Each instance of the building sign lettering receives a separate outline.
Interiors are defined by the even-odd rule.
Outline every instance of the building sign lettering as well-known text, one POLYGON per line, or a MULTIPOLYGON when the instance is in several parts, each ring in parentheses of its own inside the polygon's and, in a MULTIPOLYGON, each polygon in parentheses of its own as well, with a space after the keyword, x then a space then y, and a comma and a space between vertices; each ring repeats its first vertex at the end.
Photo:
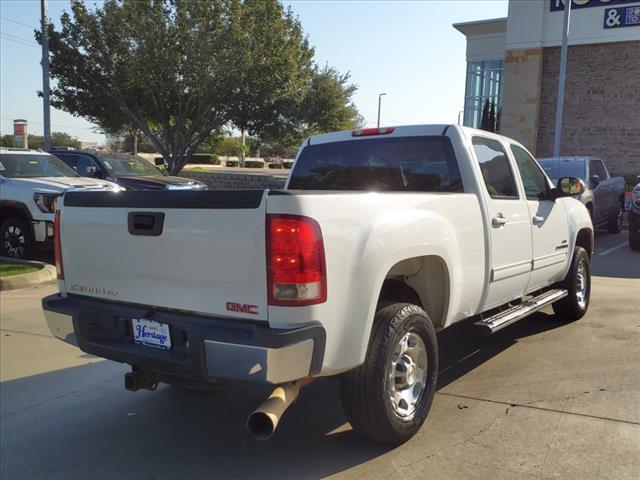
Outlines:
MULTIPOLYGON (((609 6, 626 4, 630 3, 637 2, 637 0, 573 0, 572 9, 609 6)), ((550 0, 550 12, 560 11, 564 10, 565 1, 569 0, 550 0)))
POLYGON ((632 5, 632 6, 612 8, 605 9, 603 25, 604 29, 634 26, 640 26, 640 5, 632 5))

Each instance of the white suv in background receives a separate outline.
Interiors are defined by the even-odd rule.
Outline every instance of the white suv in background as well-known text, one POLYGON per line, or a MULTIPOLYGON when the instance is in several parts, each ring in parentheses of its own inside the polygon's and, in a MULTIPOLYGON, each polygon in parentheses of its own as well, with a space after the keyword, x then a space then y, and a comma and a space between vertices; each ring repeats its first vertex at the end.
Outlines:
POLYGON ((117 184, 103 180, 80 177, 70 168, 57 158, 47 153, 32 150, 5 148, 0 148, 0 256, 22 259, 27 258, 35 245, 52 243, 55 199, 68 190, 123 190, 117 184))

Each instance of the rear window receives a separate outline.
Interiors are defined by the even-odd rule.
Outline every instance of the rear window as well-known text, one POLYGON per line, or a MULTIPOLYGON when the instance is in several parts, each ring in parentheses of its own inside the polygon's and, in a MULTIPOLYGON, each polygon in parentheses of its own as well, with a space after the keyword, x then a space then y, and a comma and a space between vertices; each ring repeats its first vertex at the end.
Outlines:
POLYGON ((463 186, 457 162, 449 139, 442 136, 422 136, 416 137, 379 138, 328 143, 308 146, 303 149, 295 165, 289 185, 289 189, 313 190, 343 190, 436 192, 463 192, 463 186))
POLYGON ((559 178, 566 177, 574 177, 585 180, 586 175, 585 168, 585 164, 583 161, 569 160, 542 159, 537 161, 541 166, 550 179, 557 181, 559 178))

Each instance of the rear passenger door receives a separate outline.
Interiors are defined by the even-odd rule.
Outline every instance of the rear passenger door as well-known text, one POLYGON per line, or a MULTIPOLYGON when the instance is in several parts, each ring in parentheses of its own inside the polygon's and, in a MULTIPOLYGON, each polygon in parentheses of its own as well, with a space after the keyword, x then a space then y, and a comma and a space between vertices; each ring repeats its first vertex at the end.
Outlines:
POLYGON ((545 174, 532 156, 523 148, 514 144, 510 144, 510 149, 518 169, 529 212, 531 224, 532 248, 532 271, 526 291, 531 292, 555 282, 561 280, 568 258, 568 224, 564 205, 559 201, 549 200, 549 192, 550 188, 545 174))
POLYGON ((513 168, 502 143, 494 139, 476 136, 471 139, 485 188, 484 194, 488 212, 490 236, 490 263, 491 271, 490 282, 484 304, 483 310, 501 305, 523 295, 529 281, 532 259, 532 242, 529 210, 526 202, 521 198, 517 188, 513 168))
POLYGON ((603 165, 602 161, 595 159, 591 159, 589 162, 589 176, 590 188, 592 188, 594 193, 594 222, 599 222, 604 220, 610 213, 612 209, 611 194, 612 193, 609 189, 608 175, 606 170, 603 165), (594 175, 599 176, 599 183, 596 185, 591 181, 594 175))

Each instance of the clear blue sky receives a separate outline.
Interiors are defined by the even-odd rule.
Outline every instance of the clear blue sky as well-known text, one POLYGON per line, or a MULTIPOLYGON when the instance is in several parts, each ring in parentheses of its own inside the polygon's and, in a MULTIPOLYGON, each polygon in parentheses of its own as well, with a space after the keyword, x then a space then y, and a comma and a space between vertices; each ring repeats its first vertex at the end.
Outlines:
MULTIPOLYGON (((382 123, 389 125, 421 123, 455 123, 463 104, 466 44, 464 36, 451 27, 451 23, 507 16, 507 0, 339 1, 326 1, 295 0, 286 2, 300 18, 304 29, 316 51, 316 59, 319 64, 328 63, 342 72, 351 72, 353 82, 360 86, 354 101, 369 126, 376 122, 378 93, 386 92, 387 96, 383 98, 382 123)), ((38 28, 40 13, 40 0, 0 0, 0 130, 1 134, 12 133, 12 119, 27 118, 31 134, 42 134, 42 104, 36 93, 41 87, 40 50, 33 37, 32 28, 38 28)), ((52 108, 51 117, 52 131, 65 131, 85 141, 104 141, 103 135, 96 133, 89 122, 52 108)), ((67 0, 49 0, 49 15, 57 25, 62 11, 70 8, 67 0)))

